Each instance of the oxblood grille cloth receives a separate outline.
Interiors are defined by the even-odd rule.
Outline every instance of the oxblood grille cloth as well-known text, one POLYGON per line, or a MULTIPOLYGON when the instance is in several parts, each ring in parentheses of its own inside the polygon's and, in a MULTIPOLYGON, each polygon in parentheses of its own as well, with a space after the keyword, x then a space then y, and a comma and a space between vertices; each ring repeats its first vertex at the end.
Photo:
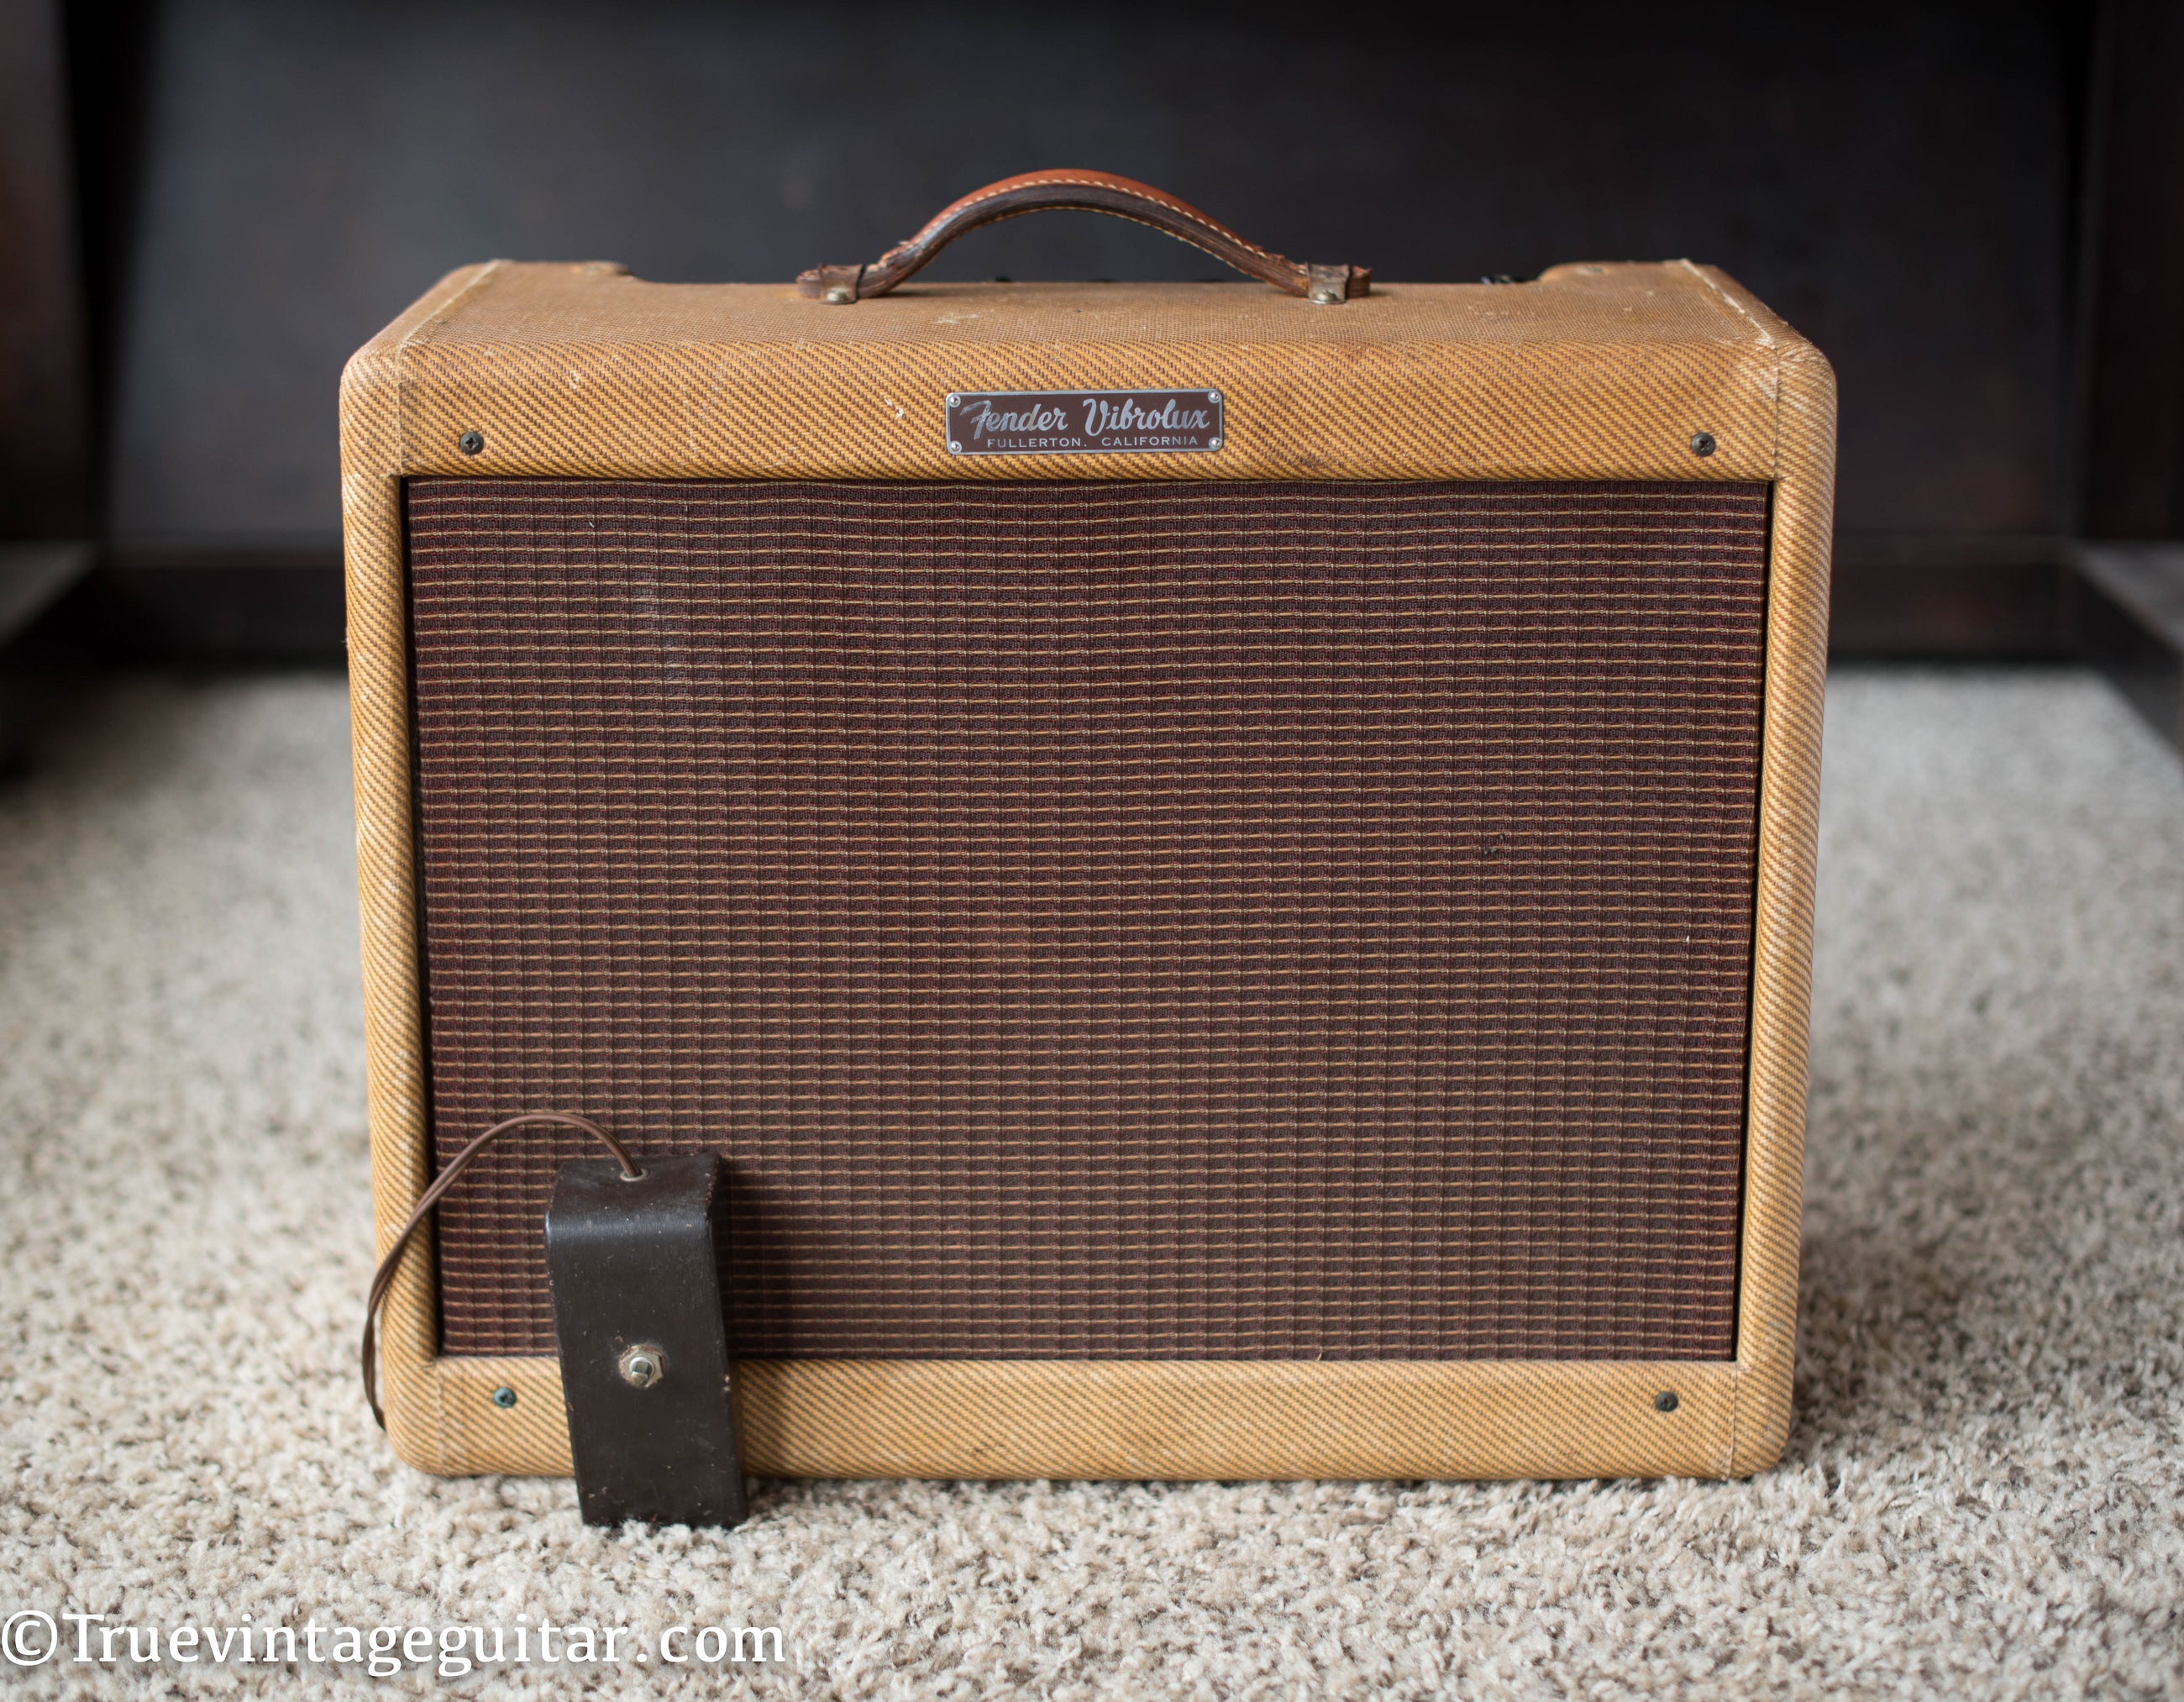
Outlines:
MULTIPOLYGON (((586 1113, 652 1153, 720 1147, 733 1171, 731 1284, 738 1351, 748 1357, 1729 1358, 1733 1342, 1754 873, 1769 493, 1762 484, 691 483, 421 479, 407 487, 432 1126, 438 1163, 488 1124, 526 1108, 586 1113)), ((456 1354, 554 1351, 540 1222, 559 1161, 589 1150, 545 1130, 513 1137, 447 1197, 437 1225, 445 1348, 456 1354)))

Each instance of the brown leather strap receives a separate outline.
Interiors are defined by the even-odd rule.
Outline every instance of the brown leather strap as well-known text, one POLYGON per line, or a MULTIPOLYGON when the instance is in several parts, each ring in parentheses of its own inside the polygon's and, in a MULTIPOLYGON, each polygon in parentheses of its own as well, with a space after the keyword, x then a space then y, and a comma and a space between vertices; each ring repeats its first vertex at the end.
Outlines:
POLYGON ((910 240, 894 246, 872 265, 815 267, 799 275, 799 291, 804 296, 843 304, 889 292, 922 269, 953 240, 982 226, 1034 212, 1054 209, 1091 210, 1133 220, 1193 244, 1238 270, 1291 294, 1328 304, 1370 293, 1370 269, 1351 265, 1306 265, 1259 248, 1179 199, 1134 180, 1093 170, 1051 170, 1005 179, 967 195, 944 209, 910 240))
POLYGON ((362 1372, 365 1394, 374 1417, 383 1431, 387 1425, 377 1392, 376 1320, 410 1242, 443 1195, 481 1153, 503 1134, 521 1126, 549 1125, 574 1128, 592 1135, 605 1145, 621 1163, 625 1179, 639 1180, 644 1173, 623 1143, 590 1119, 569 1113, 526 1113, 509 1118, 482 1132, 463 1148, 426 1191, 380 1264, 370 1286, 361 1347, 362 1372))

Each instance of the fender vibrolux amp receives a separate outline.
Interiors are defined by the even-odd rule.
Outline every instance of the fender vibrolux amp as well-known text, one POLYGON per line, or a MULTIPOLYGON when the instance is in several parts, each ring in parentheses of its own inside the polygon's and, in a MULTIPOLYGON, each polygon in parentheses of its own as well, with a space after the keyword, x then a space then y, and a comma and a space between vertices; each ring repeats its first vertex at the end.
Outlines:
MULTIPOLYGON (((1528 283, 1379 284, 1355 267, 1295 265, 1126 179, 1064 170, 1011 180, 966 198, 872 266, 818 268, 794 286, 659 286, 604 265, 483 265, 452 274, 352 360, 343 387, 343 442, 375 1197, 382 1249, 450 1158, 488 1125, 526 1112, 591 1119, 643 1158, 716 1152, 726 1175, 720 1292, 731 1319, 744 1464, 763 1475, 1161 1479, 1741 1475, 1776 1459, 1790 1420, 1834 421, 1833 377, 1819 353, 1721 272, 1688 264, 1563 265, 1528 283), (947 239, 988 220, 1056 205, 1120 212, 1200 244, 1256 281, 1162 286, 901 283, 947 239)), ((382 1374, 397 1448, 432 1471, 571 1470, 542 1221, 562 1162, 597 1153, 571 1123, 517 1128, 448 1189, 391 1287, 382 1374)))

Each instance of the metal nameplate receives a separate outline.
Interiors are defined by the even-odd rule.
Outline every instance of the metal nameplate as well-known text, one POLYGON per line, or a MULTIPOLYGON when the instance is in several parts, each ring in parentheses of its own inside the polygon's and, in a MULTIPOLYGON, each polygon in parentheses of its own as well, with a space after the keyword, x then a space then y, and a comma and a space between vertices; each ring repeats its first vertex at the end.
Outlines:
POLYGON ((1223 397, 1211 389, 1155 389, 1151 390, 950 393, 946 405, 946 440, 950 454, 967 455, 1205 452, 1219 451, 1224 440, 1223 397))

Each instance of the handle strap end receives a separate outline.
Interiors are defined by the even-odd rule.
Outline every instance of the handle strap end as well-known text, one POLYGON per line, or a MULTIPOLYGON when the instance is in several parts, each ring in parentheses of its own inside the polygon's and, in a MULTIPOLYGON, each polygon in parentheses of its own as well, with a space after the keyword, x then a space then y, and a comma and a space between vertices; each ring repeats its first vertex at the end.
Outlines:
POLYGON ((860 287, 866 267, 862 265, 822 265, 802 271, 797 280, 799 295, 834 304, 850 304, 860 299, 860 287))
POLYGON ((1306 266, 1306 299, 1317 304, 1334 304, 1346 300, 1371 294, 1372 274, 1370 268, 1347 265, 1311 265, 1306 266))

